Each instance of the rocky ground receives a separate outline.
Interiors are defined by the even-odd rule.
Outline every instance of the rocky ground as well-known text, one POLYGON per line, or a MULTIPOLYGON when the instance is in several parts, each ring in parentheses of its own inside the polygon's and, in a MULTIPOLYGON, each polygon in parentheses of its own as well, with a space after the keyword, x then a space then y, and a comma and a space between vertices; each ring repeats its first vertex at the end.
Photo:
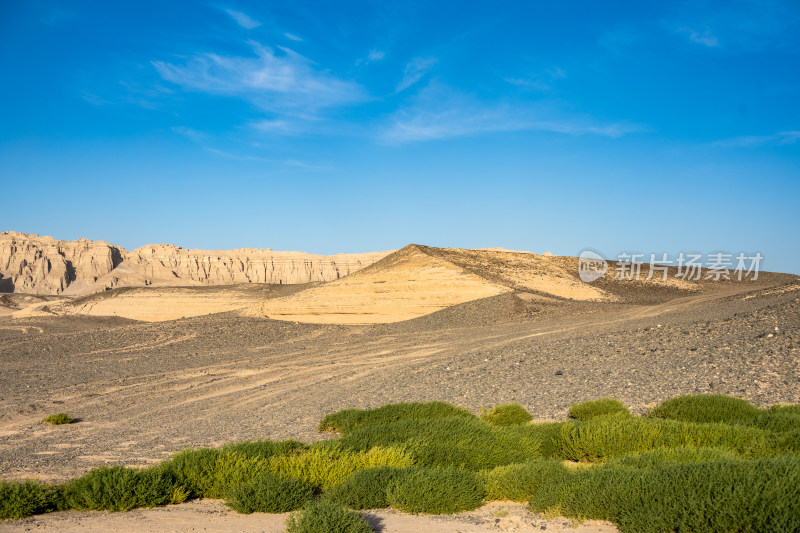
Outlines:
MULTIPOLYGON (((637 412, 678 394, 711 392, 737 395, 762 406, 800 400, 800 281, 784 275, 757 285, 729 284, 678 297, 642 292, 625 303, 546 302, 522 293, 509 293, 459 305, 406 322, 370 326, 312 325, 241 316, 235 312, 156 323, 137 322, 129 319, 73 316, 16 318, 0 316, 0 479, 66 480, 100 464, 146 465, 157 462, 186 447, 214 446, 233 441, 258 438, 315 440, 329 437, 315 428, 325 414, 349 407, 370 408, 392 402, 444 400, 475 411, 493 404, 519 402, 539 420, 563 419, 572 403, 607 396, 618 398, 637 412), (64 411, 79 420, 72 425, 52 426, 40 423, 44 416, 64 411)), ((236 515, 217 502, 191 502, 180 506, 115 514, 69 512, 0 523, 0 531, 175 531, 179 530, 282 531, 285 516, 236 515)), ((478 511, 451 517, 413 517, 390 511, 369 512, 369 519, 383 531, 566 531, 574 527, 570 521, 528 514, 524 507, 494 503, 478 511)), ((599 533, 616 530, 610 524, 586 523, 578 531, 599 533)))
POLYGON ((667 398, 684 393, 711 392, 737 395, 764 407, 779 402, 800 402, 800 283, 784 282, 775 287, 729 286, 655 304, 536 303, 506 294, 466 304, 403 323, 369 326, 322 326, 244 317, 231 313, 159 323, 143 323, 120 318, 70 317, 15 319, 0 316, 0 477, 60 480, 75 476, 98 464, 144 465, 164 459, 184 447, 217 445, 236 440, 261 438, 314 440, 328 437, 316 431, 317 422, 327 413, 350 407, 369 408, 392 402, 443 400, 477 411, 484 406, 515 401, 529 409, 537 419, 563 419, 572 403, 607 396, 617 397, 639 413, 667 398), (39 423, 44 416, 65 411, 80 422, 58 427, 39 423))

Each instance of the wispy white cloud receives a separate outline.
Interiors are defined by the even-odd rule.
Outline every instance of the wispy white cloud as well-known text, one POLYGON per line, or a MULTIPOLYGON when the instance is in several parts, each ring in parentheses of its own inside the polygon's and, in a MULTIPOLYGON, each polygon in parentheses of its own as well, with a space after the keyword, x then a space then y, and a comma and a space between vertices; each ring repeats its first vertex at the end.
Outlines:
POLYGON ((717 48, 759 50, 766 48, 797 48, 796 28, 800 21, 800 11, 796 2, 780 0, 736 0, 727 2, 678 2, 671 4, 671 16, 663 22, 667 30, 682 35, 690 41, 708 47, 717 48))
POLYGON ((182 64, 159 61, 152 61, 153 66, 164 79, 188 89, 214 94, 228 95, 245 99, 261 108, 279 115, 312 115, 317 110, 328 107, 349 104, 365 99, 365 92, 361 86, 354 82, 337 78, 327 72, 315 69, 310 61, 288 48, 278 46, 278 52, 254 41, 250 41, 256 57, 232 57, 209 53, 196 54, 182 64))
POLYGON ((319 171, 327 171, 334 170, 334 167, 327 165, 322 165, 314 164, 290 158, 283 161, 284 165, 289 167, 298 168, 306 170, 319 171))
POLYGON ((405 67, 403 77, 397 86, 394 92, 398 93, 417 83, 421 78, 437 64, 438 59, 433 57, 421 58, 423 57, 418 57, 409 62, 405 67))
POLYGON ((111 102, 102 98, 95 94, 86 92, 82 94, 82 99, 88 103, 95 106, 102 106, 107 105, 111 102))
POLYGON ((260 132, 284 135, 298 135, 302 133, 307 129, 308 123, 311 119, 301 120, 285 118, 279 119, 267 119, 256 121, 249 124, 252 128, 260 132))
POLYGON ((554 82, 567 76, 566 72, 562 69, 558 67, 553 67, 535 75, 524 77, 508 77, 504 80, 511 84, 527 89, 531 89, 541 91, 548 91, 552 89, 554 82))
POLYGON ((245 154, 239 154, 206 146, 201 146, 204 151, 228 159, 239 161, 261 162, 270 163, 275 162, 267 158, 245 154))
POLYGON ((297 42, 302 42, 303 38, 289 32, 284 32, 283 35, 288 39, 297 42))
POLYGON ((386 54, 383 50, 371 49, 366 57, 362 57, 356 60, 355 64, 358 66, 364 64, 368 64, 380 61, 384 59, 386 54))
POLYGON ((718 39, 710 29, 706 28, 702 32, 694 29, 686 28, 679 28, 677 32, 684 34, 691 41, 697 44, 703 45, 707 47, 721 47, 718 39))
POLYGON ((611 137, 619 137, 628 133, 645 130, 641 125, 622 122, 610 124, 597 124, 587 120, 559 117, 554 113, 503 103, 485 103, 467 95, 455 91, 437 82, 433 82, 419 93, 412 105, 393 114, 380 139, 387 144, 398 144, 508 131, 539 130, 575 135, 597 135, 611 137))
POLYGON ((800 139, 800 131, 783 131, 771 135, 753 136, 743 136, 719 140, 712 143, 717 146, 726 147, 754 147, 766 145, 791 145, 797 143, 800 139))
POLYGON ((190 128, 182 126, 176 126, 171 128, 172 131, 178 134, 186 137, 196 143, 202 143, 208 138, 206 134, 197 130, 190 128))
POLYGON ((262 23, 250 17, 246 14, 242 12, 237 11, 230 9, 223 10, 240 26, 246 29, 253 29, 262 25, 262 23))
POLYGON ((259 156, 217 148, 220 144, 224 144, 225 140, 213 135, 191 128, 183 126, 176 126, 171 128, 173 132, 188 139, 197 145, 201 149, 206 152, 227 159, 242 161, 260 162, 275 163, 275 161, 259 156))

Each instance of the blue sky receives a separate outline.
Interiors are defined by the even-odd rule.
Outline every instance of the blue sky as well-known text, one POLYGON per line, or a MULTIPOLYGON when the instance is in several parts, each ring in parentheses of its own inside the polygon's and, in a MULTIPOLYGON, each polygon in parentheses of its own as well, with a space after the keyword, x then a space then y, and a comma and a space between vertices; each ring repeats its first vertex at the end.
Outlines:
POLYGON ((257 247, 325 253, 383 250, 415 242, 437 246, 504 247, 575 256, 589 246, 612 258, 619 252, 761 252, 767 269, 800 273, 800 4, 794 1, 586 2, 31 2, 0 1, 0 67, 4 75, 0 90, 0 228, 70 238, 104 239, 131 249, 154 241, 211 249, 257 247))

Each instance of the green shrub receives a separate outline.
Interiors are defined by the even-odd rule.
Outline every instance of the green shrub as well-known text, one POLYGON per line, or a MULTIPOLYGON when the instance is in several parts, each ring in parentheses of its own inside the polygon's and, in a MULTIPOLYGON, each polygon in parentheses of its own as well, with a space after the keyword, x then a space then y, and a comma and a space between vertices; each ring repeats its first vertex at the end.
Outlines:
POLYGON ((290 516, 287 520, 287 533, 370 533, 374 531, 365 520, 363 516, 356 512, 350 511, 344 507, 329 501, 312 501, 300 512, 290 516))
POLYGON ((653 418, 667 419, 698 423, 705 423, 722 422, 729 423, 756 418, 761 411, 745 400, 723 395, 684 395, 667 400, 651 411, 648 415, 653 418))
POLYGON ((569 422, 562 426, 559 442, 559 453, 562 458, 578 461, 602 461, 615 457, 661 448, 673 448, 683 446, 696 447, 720 447, 730 449, 743 456, 762 457, 776 454, 774 440, 768 432, 754 428, 717 423, 698 424, 669 420, 658 420, 628 416, 623 414, 611 414, 583 422, 577 421, 569 422))
POLYGON ((630 494, 617 520, 622 531, 662 532, 683 531, 800 531, 800 461, 789 459, 769 459, 757 461, 724 461, 687 465, 672 465, 648 473, 638 494, 630 494))
POLYGON ((595 417, 616 413, 621 413, 630 414, 628 408, 621 402, 615 399, 609 398, 603 398, 597 400, 584 402, 573 405, 569 411, 569 417, 579 420, 588 420, 595 417))
POLYGON ((503 426, 520 425, 525 424, 531 421, 533 417, 527 410, 518 404, 514 403, 510 404, 496 406, 490 409, 482 409, 480 415, 481 419, 494 426, 503 426))
POLYGON ((770 411, 759 414, 756 418, 739 422, 739 424, 745 425, 774 432, 782 433, 800 430, 800 414, 796 414, 789 412, 779 412, 770 411))
POLYGON ((293 511, 301 508, 312 499, 314 492, 310 486, 300 480, 289 478, 283 478, 269 474, 264 474, 254 478, 248 482, 229 489, 225 496, 225 501, 228 506, 240 513, 249 514, 253 512, 278 513, 293 511))
POLYGON ((768 411, 774 413, 785 414, 800 415, 800 404, 789 404, 785 405, 773 405, 768 411))
POLYGON ((773 446, 776 450, 776 455, 789 454, 800 455, 800 429, 773 434, 773 446))
POLYGON ((684 446, 672 448, 658 448, 653 450, 641 452, 613 459, 607 464, 640 469, 654 468, 669 464, 688 464, 724 460, 738 459, 737 453, 724 448, 699 448, 684 446))
POLYGON ((484 473, 486 496, 487 500, 510 500, 520 502, 525 502, 531 499, 544 484, 553 483, 553 479, 570 476, 570 472, 561 461, 545 459, 540 459, 517 464, 497 467, 490 471, 484 473))
POLYGON ((308 449, 310 446, 295 440, 276 441, 264 440, 257 440, 255 441, 244 441, 225 445, 219 450, 222 452, 234 452, 249 458, 255 458, 268 459, 273 456, 282 456, 294 454, 308 449))
POLYGON ((525 429, 530 438, 535 439, 541 442, 540 453, 542 457, 549 458, 560 458, 559 447, 561 429, 566 422, 541 422, 528 425, 525 429))
POLYGON ((345 481, 358 470, 371 467, 389 466, 394 467, 405 467, 413 465, 413 458, 409 452, 400 447, 394 446, 383 447, 377 446, 365 451, 348 451, 333 445, 327 444, 323 446, 314 447, 304 452, 295 455, 283 456, 274 456, 269 461, 269 468, 271 472, 287 477, 299 479, 317 489, 325 490, 345 481))
POLYGON ((191 496, 202 498, 222 498, 228 489, 247 482, 254 478, 270 471, 270 461, 257 455, 249 455, 227 449, 219 449, 201 448, 199 449, 187 449, 175 455, 164 467, 174 476, 177 485, 181 485, 186 488, 191 496))
POLYGON ((60 487, 40 483, 36 481, 12 482, 0 481, 0 520, 7 519, 17 519, 36 514, 44 513, 56 510, 60 506, 62 499, 62 493, 60 487))
POLYGON ((669 533, 676 531, 800 531, 800 477, 800 459, 781 458, 750 461, 724 459, 690 464, 666 464, 650 469, 636 469, 610 464, 577 472, 566 478, 556 478, 553 483, 544 485, 529 503, 533 512, 549 512, 579 519, 601 519, 616 522, 622 532, 669 533))
POLYGON ((379 408, 368 410, 350 409, 327 415, 323 419, 319 425, 319 431, 336 431, 345 434, 366 425, 384 425, 403 420, 427 420, 456 417, 474 419, 475 415, 465 409, 442 402, 428 402, 426 403, 406 403, 390 404, 379 408))
POLYGON ((403 468, 381 467, 359 470, 344 482, 333 487, 324 494, 325 498, 352 509, 376 509, 388 507, 387 488, 393 484, 416 470, 416 467, 403 468))
POLYGON ((164 467, 157 467, 141 470, 118 466, 110 467, 103 466, 94 469, 82 476, 67 483, 64 487, 64 507, 73 509, 124 511, 139 507, 149 507, 165 505, 173 502, 176 486, 174 476, 164 467))
POLYGON ((381 425, 373 424, 364 426, 347 434, 338 441, 346 449, 364 451, 376 446, 403 446, 411 452, 416 464, 429 467, 458 467, 476 471, 501 465, 521 462, 540 456, 541 442, 534 432, 522 426, 493 427, 475 417, 469 419, 461 417, 436 419, 409 419, 381 425))
POLYGON ((64 413, 60 413, 48 416, 40 422, 54 425, 71 424, 75 420, 68 415, 64 413))
POLYGON ((418 469, 389 486, 387 490, 387 497, 390 507, 412 513, 449 514, 467 510, 473 510, 483 504, 484 489, 482 481, 477 474, 463 470, 451 469, 418 469))
POLYGON ((209 497, 215 492, 215 481, 217 462, 220 453, 218 449, 206 448, 186 449, 177 454, 165 464, 165 468, 172 472, 177 484, 184 486, 189 492, 191 496, 200 498, 209 497))
MULTIPOLYGON (((622 511, 627 508, 629 500, 642 491, 642 486, 649 471, 622 467, 600 467, 576 471, 567 481, 566 487, 562 487, 559 493, 561 500, 557 506, 558 512, 566 516, 581 519, 592 519, 617 521, 622 511)), ((552 513, 554 509, 548 510, 552 513)))

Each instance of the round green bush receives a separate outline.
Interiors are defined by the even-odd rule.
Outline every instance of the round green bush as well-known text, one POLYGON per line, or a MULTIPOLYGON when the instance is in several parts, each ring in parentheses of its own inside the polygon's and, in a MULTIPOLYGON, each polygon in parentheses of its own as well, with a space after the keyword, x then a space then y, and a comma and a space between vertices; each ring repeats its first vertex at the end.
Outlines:
POLYGON ((373 533, 374 531, 369 525, 361 514, 349 510, 342 506, 332 502, 323 500, 309 502, 303 510, 290 516, 287 520, 287 533, 373 533))
POLYGON ((545 459, 539 459, 523 463, 497 467, 485 474, 487 500, 510 500, 520 502, 527 502, 537 493, 542 486, 548 483, 552 483, 555 479, 570 476, 570 472, 564 465, 562 461, 545 459))
POLYGON ((449 514, 467 510, 473 510, 483 504, 484 489, 482 481, 476 474, 468 471, 452 469, 420 469, 402 478, 387 489, 387 499, 392 508, 412 513, 449 514))
POLYGON ((94 469, 86 474, 67 483, 63 490, 65 508, 75 509, 125 511, 139 507, 149 507, 165 505, 170 503, 176 487, 175 480, 170 471, 161 466, 142 470, 118 466, 110 467, 103 466, 94 469))
POLYGON ((374 509, 385 508, 389 506, 387 495, 387 488, 417 469, 413 467, 408 468, 378 467, 364 469, 356 472, 349 479, 326 492, 325 497, 329 500, 352 509, 374 509))
POLYGON ((506 426, 526 424, 532 420, 532 415, 519 404, 514 403, 510 404, 496 406, 490 409, 483 409, 479 417, 493 426, 506 426))
POLYGON ((620 457, 609 461, 609 465, 617 465, 639 469, 654 468, 662 465, 673 464, 687 464, 708 462, 712 461, 736 459, 737 455, 733 450, 717 447, 710 447, 698 448, 686 446, 669 448, 661 448, 620 457))
POLYGON ((405 420, 430 420, 455 417, 471 419, 476 418, 474 414, 463 408, 442 402, 419 402, 390 404, 377 408, 368 410, 354 409, 349 409, 326 415, 319 425, 319 431, 336 431, 345 434, 364 426, 371 425, 383 425, 405 420))
POLYGON ((215 488, 217 465, 220 454, 219 449, 209 448, 200 448, 198 449, 186 449, 178 453, 169 461, 164 463, 164 467, 171 471, 176 479, 176 483, 185 487, 193 497, 213 497, 217 498, 221 496, 215 488))
POLYGON ((760 410, 745 400, 723 395, 684 395, 665 401, 649 413, 649 417, 700 423, 718 422, 729 423, 755 419, 761 412, 760 410))
POLYGON ((264 440, 256 440, 254 441, 243 441, 225 445, 221 449, 222 452, 234 452, 248 458, 259 457, 257 458, 268 459, 274 456, 284 456, 308 449, 308 445, 295 440, 276 441, 264 440))
POLYGON ((45 418, 40 422, 54 425, 72 424, 75 420, 71 417, 65 413, 60 413, 49 416, 45 418))
POLYGON ((366 425, 347 434, 338 441, 344 449, 365 450, 378 446, 403 446, 411 452, 416 464, 427 467, 442 468, 454 467, 476 471, 501 465, 523 462, 541 455, 541 437, 528 426, 493 427, 477 418, 450 417, 430 420, 408 419, 382 425, 366 425))
POLYGON ((759 414, 756 418, 740 422, 742 424, 779 433, 782 433, 800 430, 800 414, 796 414, 789 412, 772 411, 759 414))
POLYGON ((228 490, 225 496, 225 503, 234 510, 240 513, 249 514, 254 512, 279 513, 297 510, 303 507, 314 495, 313 489, 308 485, 300 480, 289 478, 284 478, 268 474, 257 477, 244 484, 236 486, 228 490))
POLYGON ((59 486, 47 485, 35 481, 13 482, 0 481, 0 520, 11 519, 17 519, 37 514, 53 511, 57 509, 61 503, 62 492, 59 486))
POLYGON ((626 406, 618 400, 610 398, 601 398, 601 399, 579 403, 572 406, 569 411, 569 417, 579 420, 588 420, 595 417, 615 413, 624 413, 629 414, 630 412, 626 406))

